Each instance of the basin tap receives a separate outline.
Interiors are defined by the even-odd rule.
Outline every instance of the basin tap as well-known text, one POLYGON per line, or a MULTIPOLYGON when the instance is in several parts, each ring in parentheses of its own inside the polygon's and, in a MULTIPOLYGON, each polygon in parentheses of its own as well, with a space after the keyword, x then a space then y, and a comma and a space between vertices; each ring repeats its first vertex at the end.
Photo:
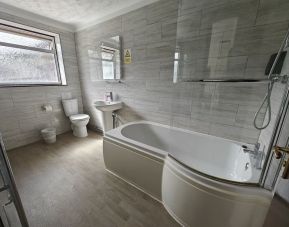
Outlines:
POLYGON ((106 92, 105 95, 105 101, 109 103, 113 101, 113 97, 112 92, 106 92))
POLYGON ((258 169, 262 169, 262 162, 264 155, 264 154, 263 150, 260 150, 260 143, 256 143, 254 147, 254 149, 248 149, 248 147, 246 146, 242 146, 243 150, 244 153, 248 153, 252 155, 255 160, 255 164, 254 166, 258 169))

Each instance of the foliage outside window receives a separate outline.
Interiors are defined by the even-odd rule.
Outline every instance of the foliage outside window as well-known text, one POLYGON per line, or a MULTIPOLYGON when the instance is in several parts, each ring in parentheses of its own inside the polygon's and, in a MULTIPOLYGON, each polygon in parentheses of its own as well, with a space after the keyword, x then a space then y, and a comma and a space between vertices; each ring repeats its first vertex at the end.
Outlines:
POLYGON ((65 73, 64 68, 59 35, 57 34, 15 23, 2 20, 0 20, 0 86, 21 86, 44 85, 66 85, 65 73))

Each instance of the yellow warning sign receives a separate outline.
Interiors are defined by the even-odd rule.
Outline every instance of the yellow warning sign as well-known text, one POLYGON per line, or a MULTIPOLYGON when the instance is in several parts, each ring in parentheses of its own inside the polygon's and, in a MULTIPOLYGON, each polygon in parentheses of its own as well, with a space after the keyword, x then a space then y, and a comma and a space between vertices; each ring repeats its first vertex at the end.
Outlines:
POLYGON ((132 61, 131 49, 125 49, 124 52, 124 63, 126 64, 130 64, 132 61))

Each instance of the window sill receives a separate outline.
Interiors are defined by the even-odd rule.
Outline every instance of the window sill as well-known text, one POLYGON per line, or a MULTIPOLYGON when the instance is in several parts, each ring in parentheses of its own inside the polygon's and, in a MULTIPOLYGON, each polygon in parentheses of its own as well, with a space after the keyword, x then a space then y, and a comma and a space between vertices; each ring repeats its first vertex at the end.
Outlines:
POLYGON ((52 87, 59 86, 57 87, 62 86, 68 86, 68 84, 26 84, 28 85, 24 84, 0 84, 0 89, 2 88, 6 88, 21 87, 52 87))

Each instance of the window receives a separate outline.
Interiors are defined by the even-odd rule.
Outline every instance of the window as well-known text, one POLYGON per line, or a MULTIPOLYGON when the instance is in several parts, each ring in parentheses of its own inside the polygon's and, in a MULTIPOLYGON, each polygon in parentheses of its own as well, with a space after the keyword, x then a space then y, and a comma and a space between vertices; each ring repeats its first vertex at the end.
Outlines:
POLYGON ((0 19, 0 86, 19 86, 42 85, 66 85, 65 73, 64 68, 59 35, 57 34, 6 21, 0 19))
POLYGON ((115 79, 115 75, 114 58, 114 51, 112 50, 104 49, 103 47, 102 52, 102 62, 103 78, 106 79, 115 79))

